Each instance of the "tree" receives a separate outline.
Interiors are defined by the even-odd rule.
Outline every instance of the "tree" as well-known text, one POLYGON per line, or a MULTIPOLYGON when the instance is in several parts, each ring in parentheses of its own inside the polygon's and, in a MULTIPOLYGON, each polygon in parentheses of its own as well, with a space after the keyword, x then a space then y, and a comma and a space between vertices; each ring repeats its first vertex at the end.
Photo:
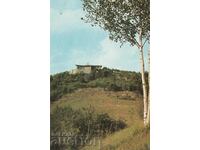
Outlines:
MULTIPOLYGON (((149 85, 148 94, 148 108, 147 119, 147 123, 150 123, 150 87, 149 85)), ((150 86, 150 49, 149 47, 148 54, 148 60, 149 68, 148 79, 149 83, 148 83, 150 86)))
POLYGON ((148 124, 147 118, 148 108, 148 99, 147 84, 145 80, 145 72, 144 59, 143 48, 145 43, 149 40, 150 26, 150 0, 83 0, 83 9, 86 13, 85 17, 81 18, 87 23, 91 23, 92 26, 99 26, 105 30, 109 32, 109 38, 115 42, 119 42, 123 45, 126 42, 130 43, 133 46, 137 46, 139 50, 140 62, 141 73, 142 81, 143 92, 144 110, 144 125, 148 124))

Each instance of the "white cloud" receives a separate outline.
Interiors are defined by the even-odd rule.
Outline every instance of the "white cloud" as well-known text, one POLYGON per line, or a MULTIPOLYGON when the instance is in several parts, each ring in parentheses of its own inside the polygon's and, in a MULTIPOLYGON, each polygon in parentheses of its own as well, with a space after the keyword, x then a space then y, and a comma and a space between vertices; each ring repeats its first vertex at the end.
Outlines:
MULTIPOLYGON (((52 72, 56 72, 52 70, 56 70, 58 72, 60 72, 66 70, 70 70, 74 68, 75 68, 75 64, 85 64, 90 63, 88 64, 94 65, 92 64, 102 65, 105 67, 113 68, 122 70, 139 71, 140 71, 139 58, 138 51, 137 47, 133 47, 128 45, 128 44, 125 45, 120 48, 120 44, 112 41, 107 37, 98 43, 93 49, 81 48, 73 48, 66 52, 61 52, 54 56, 51 56, 51 64, 52 72), (67 59, 63 59, 63 57, 65 58, 67 59)), ((145 60, 147 57, 147 55, 145 55, 145 60)), ((147 62, 145 66, 147 67, 147 62)), ((146 47, 145 50, 147 50, 146 47)))
POLYGON ((137 70, 138 66, 134 65, 138 63, 138 61, 137 48, 127 45, 127 44, 123 46, 120 49, 120 44, 112 41, 107 37, 107 38, 102 41, 101 41, 100 45, 101 49, 99 54, 96 60, 96 63, 101 64, 104 66, 107 66, 113 68, 117 68, 127 70, 137 70))
POLYGON ((112 41, 107 37, 99 43, 96 48, 98 50, 94 51, 90 51, 82 49, 73 49, 71 55, 71 59, 72 64, 87 64, 85 63, 103 65, 104 67, 115 68, 125 70, 134 70, 138 71, 139 69, 139 65, 138 67, 139 62, 138 55, 137 51, 138 52, 137 48, 129 46, 130 45, 125 45, 120 48, 120 44, 116 43, 112 41))

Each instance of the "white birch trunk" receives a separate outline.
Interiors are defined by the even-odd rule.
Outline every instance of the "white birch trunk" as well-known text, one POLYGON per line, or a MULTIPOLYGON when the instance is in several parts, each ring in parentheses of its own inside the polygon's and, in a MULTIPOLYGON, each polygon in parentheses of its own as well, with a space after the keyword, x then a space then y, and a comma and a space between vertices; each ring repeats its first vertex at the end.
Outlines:
POLYGON ((149 85, 148 98, 148 109, 147 120, 147 124, 150 124, 150 49, 149 47, 148 56, 148 64, 149 68, 148 79, 149 83, 148 81, 149 85))
POLYGON ((148 107, 148 103, 147 88, 145 78, 145 74, 144 59, 143 49, 142 36, 142 30, 140 30, 139 35, 139 51, 140 59, 141 73, 142 81, 143 95, 144 111, 143 117, 144 121, 144 124, 146 127, 147 123, 147 119, 148 107))

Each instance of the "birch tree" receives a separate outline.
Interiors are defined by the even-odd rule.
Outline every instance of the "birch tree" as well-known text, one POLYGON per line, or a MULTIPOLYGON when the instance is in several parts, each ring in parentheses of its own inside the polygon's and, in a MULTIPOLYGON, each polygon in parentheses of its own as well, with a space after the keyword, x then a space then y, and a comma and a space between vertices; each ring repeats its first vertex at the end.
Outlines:
POLYGON ((83 9, 86 13, 84 18, 82 18, 86 23, 90 23, 93 26, 99 26, 109 33, 109 38, 116 42, 120 42, 122 45, 127 42, 133 46, 137 46, 138 50, 139 50, 140 66, 142 82, 143 93, 144 111, 144 125, 146 126, 148 123, 147 115, 148 113, 148 99, 147 84, 145 80, 145 75, 144 52, 144 44, 149 40, 150 24, 150 0, 82 0, 83 4, 83 9))

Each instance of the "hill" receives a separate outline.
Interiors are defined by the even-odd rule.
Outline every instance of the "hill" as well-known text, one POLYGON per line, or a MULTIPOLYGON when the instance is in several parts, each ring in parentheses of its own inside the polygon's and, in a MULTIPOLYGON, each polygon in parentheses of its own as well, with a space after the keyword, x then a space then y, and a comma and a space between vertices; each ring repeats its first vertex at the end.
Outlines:
MULTIPOLYGON (((62 131, 69 131, 74 135, 87 135, 83 132, 89 128, 87 128, 88 122, 93 126, 89 127, 91 131, 89 141, 92 141, 98 137, 100 144, 85 144, 75 147, 74 145, 67 147, 70 150, 115 150, 149 150, 149 128, 144 128, 143 123, 143 104, 141 91, 140 73, 116 70, 105 68, 100 71, 92 74, 80 74, 72 75, 67 72, 61 73, 51 76, 51 94, 51 130, 62 131), (98 128, 101 124, 102 135, 99 137, 96 131, 98 128), (117 124, 117 129, 112 125, 117 124)), ((62 150, 66 149, 66 144, 64 147, 51 148, 51 150, 62 150)))
MULTIPOLYGON (((70 74, 68 71, 64 72, 53 75, 50 76, 50 84, 51 94, 50 98, 52 102, 53 101, 57 100, 63 96, 64 94, 71 93, 76 90, 82 88, 98 88, 96 87, 104 88, 104 90, 113 91, 133 91, 137 92, 142 93, 142 86, 141 77, 140 73, 127 71, 122 71, 114 69, 104 68, 102 69, 94 72, 90 74, 70 74)), ((148 75, 146 72, 146 80, 148 75)))

